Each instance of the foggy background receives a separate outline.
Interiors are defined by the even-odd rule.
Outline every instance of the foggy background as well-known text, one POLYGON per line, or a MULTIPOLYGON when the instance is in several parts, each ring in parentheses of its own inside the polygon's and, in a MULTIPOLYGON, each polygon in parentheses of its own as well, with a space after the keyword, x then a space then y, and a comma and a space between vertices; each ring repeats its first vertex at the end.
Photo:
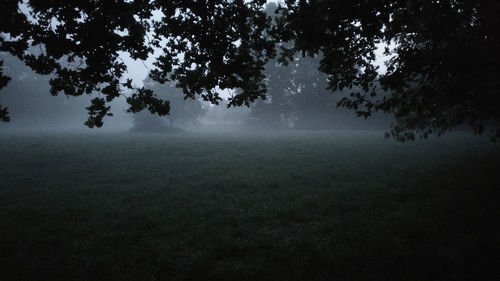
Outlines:
POLYGON ((38 75, 17 59, 2 52, 1 57, 5 62, 5 73, 13 79, 0 95, 0 102, 8 106, 12 122, 0 124, 0 128, 10 130, 73 130, 88 131, 92 130, 107 131, 167 131, 171 129, 195 130, 289 130, 294 129, 307 130, 330 129, 388 129, 390 117, 379 114, 367 119, 357 117, 354 112, 341 108, 337 108, 336 104, 345 93, 327 90, 327 77, 316 69, 320 58, 303 58, 299 55, 296 56, 294 63, 284 66, 273 60, 266 65, 266 82, 268 89, 266 100, 257 100, 249 106, 227 108, 227 104, 225 98, 218 106, 198 99, 184 99, 181 89, 176 88, 173 83, 159 84, 146 77, 140 82, 147 88, 153 89, 156 95, 171 102, 171 113, 167 116, 161 117, 151 114, 146 110, 136 114, 126 112, 127 104, 123 96, 110 103, 113 115, 105 118, 103 129, 89 129, 83 125, 87 118, 86 107, 90 105, 91 98, 98 95, 67 96, 61 93, 53 97, 49 91, 49 76, 38 75))
MULTIPOLYGON (((89 129, 83 124, 87 119, 86 107, 90 105, 90 100, 100 93, 75 97, 60 93, 56 96, 52 96, 49 91, 49 76, 38 75, 16 58, 6 53, 0 53, 0 57, 4 62, 4 72, 13 79, 0 93, 0 103, 7 106, 11 117, 11 122, 0 124, 0 129, 9 131, 56 130, 66 131, 75 130, 83 132, 98 131, 103 132, 112 131, 124 132, 128 131, 139 132, 164 132, 184 130, 193 131, 284 130, 364 129, 376 129, 389 130, 391 117, 379 113, 367 119, 356 116, 353 111, 342 108, 337 108, 336 104, 346 93, 336 92, 326 89, 328 81, 326 75, 318 71, 320 56, 303 58, 299 53, 288 66, 284 66, 272 59, 265 67, 267 89, 266 100, 257 100, 249 106, 227 108, 227 99, 235 91, 222 91, 220 94, 223 99, 218 106, 198 99, 189 99, 185 100, 181 90, 175 87, 175 82, 160 85, 148 78, 149 67, 152 57, 145 61, 135 61, 125 54, 121 54, 129 69, 123 79, 132 78, 135 85, 153 89, 155 94, 164 99, 170 101, 171 111, 169 115, 161 117, 151 114, 146 110, 136 114, 126 112, 128 105, 125 100, 128 91, 123 90, 124 95, 110 103, 113 116, 104 118, 104 127, 89 129)), ((385 71, 383 62, 386 58, 382 55, 384 46, 379 46, 377 63, 380 72, 385 71)), ((277 5, 269 2, 266 9, 268 15, 272 16, 277 5)))

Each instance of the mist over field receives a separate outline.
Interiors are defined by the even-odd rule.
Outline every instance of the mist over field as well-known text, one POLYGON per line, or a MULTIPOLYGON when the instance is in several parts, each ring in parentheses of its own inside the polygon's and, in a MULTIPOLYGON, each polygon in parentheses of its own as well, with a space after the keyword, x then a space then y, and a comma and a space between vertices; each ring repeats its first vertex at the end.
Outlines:
POLYGON ((395 279, 418 280, 431 276, 445 281, 452 274, 459 280, 490 280, 498 250, 498 226, 497 213, 500 147, 485 136, 475 136, 467 129, 420 141, 402 143, 384 137, 391 119, 381 116, 366 120, 332 105, 336 97, 325 94, 316 100, 308 97, 300 111, 288 111, 262 101, 247 107, 225 108, 194 100, 184 100, 174 87, 148 84, 172 100, 172 116, 160 117, 144 112, 133 114, 125 112, 125 102, 118 100, 113 103, 113 116, 106 118, 103 128, 91 129, 84 126, 89 99, 49 95, 46 77, 37 76, 19 65, 20 70, 2 96, 11 104, 12 122, 1 124, 0 150, 0 262, 3 266, 0 276, 5 280, 218 280, 328 280, 342 276, 347 280, 378 280, 381 275, 395 279))
POLYGON ((348 280, 369 280, 388 275, 395 279, 419 280, 429 275, 446 281, 451 273, 463 280, 492 280, 498 248, 498 225, 497 214, 500 148, 486 139, 458 133, 413 143, 401 143, 384 139, 378 131, 289 131, 231 132, 112 133, 100 134, 56 132, 3 134, 0 138, 0 229, 2 276, 3 280, 25 280, 34 278, 44 280, 233 280, 320 280, 343 275, 348 280))
POLYGON ((161 85, 147 78, 141 82, 144 86, 155 90, 156 94, 170 102, 171 110, 169 115, 161 117, 153 115, 149 112, 127 113, 127 104, 124 98, 118 98, 110 104, 112 116, 105 116, 103 128, 88 129, 84 124, 88 116, 86 108, 91 105, 91 99, 99 94, 73 97, 60 94, 53 96, 49 93, 49 77, 38 75, 17 59, 4 53, 1 57, 5 62, 4 72, 13 78, 3 92, 1 98, 2 103, 8 104, 12 121, 8 123, 0 123, 1 132, 14 132, 18 131, 35 132, 51 131, 93 133, 138 131, 149 132, 166 132, 172 130, 199 131, 228 131, 317 130, 381 130, 381 134, 390 129, 391 117, 383 114, 376 114, 368 119, 357 117, 355 113, 346 109, 338 108, 336 104, 344 95, 340 92, 334 93, 326 89, 327 78, 316 69, 317 59, 297 58, 295 66, 281 67, 275 61, 268 63, 266 70, 269 88, 266 100, 259 100, 248 106, 226 108, 227 100, 222 100, 218 106, 197 98, 184 100, 182 90, 177 88, 172 83, 161 85), (279 76, 275 71, 282 71, 279 76))
POLYGON ((354 280, 500 280, 500 223, 498 210, 500 173, 500 72, 500 4, 493 1, 284 1, 244 0, 162 1, 18 1, 0 1, 0 281, 49 280, 354 280))

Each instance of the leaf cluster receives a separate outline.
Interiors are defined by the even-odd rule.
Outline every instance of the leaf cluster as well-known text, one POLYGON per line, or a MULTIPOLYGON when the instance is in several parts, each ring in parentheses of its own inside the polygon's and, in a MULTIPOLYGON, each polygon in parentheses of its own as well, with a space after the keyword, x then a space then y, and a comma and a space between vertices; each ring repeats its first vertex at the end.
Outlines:
MULTIPOLYGON (((294 45, 291 49, 307 55, 323 53, 324 57, 320 63, 320 70, 327 74, 330 82, 329 88, 335 90, 351 89, 351 94, 340 101, 337 106, 353 109, 360 116, 369 117, 375 110, 393 114, 397 121, 388 135, 400 140, 426 138, 431 134, 439 135, 461 124, 469 123, 476 133, 482 133, 489 125, 493 138, 500 136, 500 103, 498 70, 500 43, 500 4, 496 1, 475 0, 437 1, 408 0, 394 1, 326 1, 319 0, 302 1, 287 0, 279 10, 283 17, 278 28, 283 40, 294 40, 294 45), (386 71, 379 71, 375 65, 375 49, 385 45, 385 53, 390 59, 385 63, 386 71)), ((281 59, 287 59, 286 54, 281 59)))

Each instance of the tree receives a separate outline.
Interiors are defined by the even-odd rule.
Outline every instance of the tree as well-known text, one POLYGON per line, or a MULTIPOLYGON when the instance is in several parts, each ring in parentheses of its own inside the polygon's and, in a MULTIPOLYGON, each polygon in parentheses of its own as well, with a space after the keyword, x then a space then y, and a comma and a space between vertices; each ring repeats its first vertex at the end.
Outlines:
POLYGON ((297 89, 293 83, 292 74, 293 67, 283 65, 275 60, 271 60, 266 65, 265 70, 267 91, 265 100, 255 102, 251 107, 251 112, 252 122, 261 127, 276 129, 287 127, 289 119, 293 117, 293 105, 291 101, 291 96, 295 93, 297 89))
POLYGON ((85 119, 85 106, 89 100, 84 97, 80 97, 76 99, 63 96, 51 97, 49 93, 49 77, 35 74, 31 69, 15 58, 11 56, 0 56, 4 60, 6 67, 4 69, 7 74, 12 77, 8 87, 2 90, 1 101, 10 105, 10 115, 15 128, 53 128, 73 124, 81 125, 85 119))
MULTIPOLYGON (((234 0, 187 1, 183 0, 165 1, 122 0, 102 1, 85 0, 79 1, 56 1, 34 0, 24 1, 2 0, 0 14, 0 51, 8 52, 22 60, 38 74, 53 75, 50 81, 52 94, 62 92, 67 95, 78 96, 99 91, 104 97, 95 97, 88 108, 89 116, 86 126, 101 127, 105 116, 109 114, 110 107, 106 105, 121 94, 124 87, 135 91, 127 100, 133 113, 146 109, 161 116, 169 114, 169 102, 157 98, 153 92, 142 88, 134 88, 131 81, 120 81, 127 67, 119 57, 121 52, 128 53, 132 59, 146 60, 157 47, 164 52, 156 59, 150 77, 159 82, 175 81, 187 97, 199 95, 204 99, 216 103, 220 100, 218 92, 227 89, 238 88, 242 90, 229 101, 229 105, 242 105, 264 96, 266 87, 262 81, 262 71, 268 57, 274 54, 272 41, 262 34, 268 29, 268 19, 261 9, 266 0, 254 0, 250 1, 234 0), (153 10, 163 14, 160 20, 151 20, 153 10), (34 48, 40 51, 34 54, 27 51, 34 48)), ((5 86, 9 79, 0 71, 0 86, 5 86)), ((7 109, 0 107, 0 118, 7 121, 7 109)))
POLYGON ((317 129, 322 129, 330 127, 337 123, 335 119, 345 119, 339 115, 339 110, 335 108, 336 102, 341 94, 338 92, 334 94, 326 89, 328 81, 327 76, 319 71, 317 67, 322 55, 317 55, 314 57, 302 57, 296 55, 293 62, 295 70, 292 75, 293 75, 294 84, 297 88, 297 94, 292 96, 292 103, 294 104, 296 117, 296 127, 300 128, 317 129))
POLYGON ((330 89, 336 90, 359 88, 340 101, 339 105, 355 110, 358 115, 368 117, 375 111, 393 113, 397 121, 390 134, 399 140, 412 139, 418 136, 425 138, 432 133, 440 134, 464 122, 469 122, 477 133, 482 133, 487 122, 492 122, 493 137, 500 137, 500 100, 499 89, 500 35, 499 1, 477 0, 430 1, 422 0, 379 1, 325 1, 319 0, 301 1, 287 0, 280 10, 282 15, 278 35, 283 41, 295 40, 293 48, 284 49, 284 59, 291 60, 296 50, 307 56, 322 52, 324 56, 320 63, 320 70, 328 75, 330 89), (387 72, 380 75, 374 63, 377 44, 387 45, 386 53, 393 58, 387 62, 387 72), (379 97, 381 87, 386 94, 379 97))
MULTIPOLYGON (((327 82, 327 76, 318 71, 319 55, 312 57, 304 57, 299 54, 294 54, 291 61, 270 60, 266 65, 265 69, 267 92, 265 101, 258 101, 252 107, 252 115, 256 117, 262 127, 273 128, 287 128, 294 127, 298 124, 300 128, 311 128, 320 123, 313 121, 325 121, 327 116, 323 116, 319 117, 318 115, 330 115, 336 113, 334 100, 338 97, 326 90, 327 82)), ((280 14, 276 15, 277 5, 272 2, 265 7, 266 14, 274 18, 273 24, 276 26, 276 18, 280 14)), ((293 41, 284 43, 278 43, 276 47, 293 47, 293 41)))
MULTIPOLYGON (((266 64, 264 73, 267 91, 265 100, 255 102, 251 107, 253 119, 248 120, 258 127, 272 129, 294 128, 303 129, 321 129, 353 127, 352 112, 334 108, 341 97, 345 95, 345 91, 337 91, 333 93, 327 89, 328 77, 317 69, 323 54, 314 54, 310 56, 303 56, 298 53, 294 53, 290 60, 280 60, 272 59, 266 64)), ((264 9, 267 15, 273 19, 272 23, 274 28, 278 25, 281 14, 276 3, 268 3, 264 9)), ((293 48, 294 40, 286 42, 277 42, 276 47, 285 50, 293 48)))
MULTIPOLYGON (((263 71, 266 63, 276 55, 275 44, 279 42, 280 62, 292 61, 297 51, 304 56, 324 55, 318 68, 328 76, 330 90, 350 89, 350 96, 342 99, 338 105, 352 109, 360 116, 369 117, 375 110, 394 114, 397 122, 392 129, 392 136, 401 140, 427 136, 433 133, 440 134, 466 121, 480 134, 490 122, 494 137, 500 135, 499 87, 500 37, 500 2, 488 0, 355 0, 286 0, 279 10, 274 25, 264 10, 265 0, 146 1, 142 0, 83 1, 2 0, 0 15, 0 50, 15 55, 40 74, 52 74, 51 89, 53 93, 61 91, 68 95, 80 95, 100 90, 105 98, 94 98, 89 109, 88 127, 102 126, 102 119, 109 111, 107 103, 120 95, 123 87, 133 88, 132 81, 120 81, 126 68, 119 58, 119 52, 129 53, 132 58, 145 60, 157 48, 163 50, 149 76, 157 82, 175 81, 187 97, 199 96, 216 104, 220 101, 219 90, 240 89, 229 101, 229 106, 249 105, 254 100, 265 97, 266 88, 263 71), (393 58, 387 62, 387 72, 381 74, 376 70, 374 52, 380 44, 387 46, 387 53, 393 58), (153 11, 162 11, 161 21, 151 19, 153 11), (25 52, 32 45, 41 51, 36 54, 25 52), (290 48, 285 42, 293 42, 290 48)), ((168 102, 157 98, 152 92, 139 87, 128 99, 130 111, 137 112, 147 108, 152 113, 167 115, 170 108, 168 102)), ((0 72, 0 88, 10 79, 0 72)), ((0 118, 7 120, 7 110, 0 107, 0 118)))
POLYGON ((182 89, 177 88, 171 83, 167 82, 163 84, 156 82, 149 78, 144 81, 144 88, 153 91, 159 98, 168 100, 171 107, 168 115, 163 117, 141 112, 134 114, 134 126, 133 130, 140 131, 165 131, 172 130, 177 123, 188 124, 197 122, 197 119, 203 115, 204 111, 200 101, 195 99, 185 98, 182 89), (166 122, 168 122, 168 128, 166 122))

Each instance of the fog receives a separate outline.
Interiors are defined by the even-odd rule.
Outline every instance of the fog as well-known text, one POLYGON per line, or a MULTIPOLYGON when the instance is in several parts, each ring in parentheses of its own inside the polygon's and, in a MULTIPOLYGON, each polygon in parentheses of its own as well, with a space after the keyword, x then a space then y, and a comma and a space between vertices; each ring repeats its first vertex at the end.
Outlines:
MULTIPOLYGON (((286 66, 274 59, 268 62, 265 69, 266 98, 256 100, 245 106, 228 108, 228 98, 237 93, 239 89, 218 90, 221 100, 218 105, 202 100, 200 96, 186 99, 181 89, 176 88, 176 80, 162 85, 147 77, 153 66, 153 62, 161 53, 161 49, 156 47, 153 54, 145 60, 133 60, 128 53, 120 52, 120 59, 126 64, 127 68, 121 80, 133 79, 134 86, 152 89, 157 96, 170 102, 170 115, 161 117, 150 114, 147 109, 135 114, 126 112, 130 105, 125 101, 132 93, 124 87, 121 88, 122 95, 107 104, 111 109, 112 116, 105 116, 103 127, 90 129, 84 124, 88 117, 87 108, 92 98, 101 97, 102 93, 96 92, 89 95, 70 96, 62 91, 55 96, 50 95, 49 76, 38 75, 16 58, 6 53, 0 52, 0 60, 4 61, 3 72, 12 79, 7 86, 0 91, 0 104, 8 107, 11 122, 0 122, 0 130, 9 131, 77 131, 82 133, 109 132, 145 132, 202 131, 227 132, 234 131, 305 130, 390 130, 392 117, 377 112, 367 119, 356 116, 354 111, 336 106, 342 97, 347 96, 353 89, 342 91, 329 91, 327 76, 318 70, 321 54, 312 57, 296 54, 293 61, 286 66)), ((377 58, 374 62, 380 73, 385 72, 384 62, 390 58, 382 52, 386 45, 379 43, 375 52, 377 58)), ((266 12, 272 18, 277 5, 273 1, 267 1, 266 12)), ((159 11, 153 11, 153 20, 159 20, 163 14, 159 11)), ((21 9, 27 14, 28 8, 22 5, 21 9)), ((384 96, 384 92, 378 92, 377 98, 384 96)), ((29 50, 36 54, 40 50, 29 50)))
MULTIPOLYGON (((0 93, 0 102, 8 107, 10 118, 10 122, 2 122, 0 125, 1 130, 14 132, 18 131, 34 131, 89 132, 93 131, 83 124, 87 120, 88 114, 86 109, 90 104, 90 100, 99 94, 76 96, 68 96, 61 92, 55 96, 51 95, 49 82, 50 76, 38 75, 16 58, 2 53, 0 57, 4 62, 4 72, 13 78, 8 85, 0 93)), ((98 131, 114 132, 121 131, 127 131, 131 126, 133 117, 125 112, 126 103, 124 98, 120 98, 110 103, 112 109, 113 117, 109 117, 102 128, 98 131)))
MULTIPOLYGON (((11 121, 0 123, 1 131, 73 131, 94 133, 99 132, 169 132, 182 130, 187 131, 213 131, 217 132, 264 130, 316 130, 335 129, 350 130, 369 129, 386 130, 390 128, 390 117, 382 114, 377 114, 367 119, 356 116, 353 111, 337 107, 337 102, 345 95, 341 92, 333 92, 327 89, 327 77, 316 69, 319 62, 318 58, 304 58, 297 56, 294 63, 284 67, 275 61, 268 62, 265 70, 268 92, 265 100, 256 100, 248 106, 234 107, 228 108, 227 101, 230 91, 223 92, 222 101, 217 105, 203 101, 198 97, 194 99, 185 99, 181 89, 176 88, 173 83, 159 84, 147 78, 141 81, 142 85, 153 90, 156 95, 170 102, 171 110, 169 115, 160 117, 145 110, 139 113, 127 113, 128 104, 126 102, 127 91, 123 90, 125 94, 110 103, 112 116, 105 117, 103 127, 90 129, 84 125, 88 115, 86 108, 93 97, 97 97, 100 93, 78 96, 68 96, 63 93, 54 96, 50 94, 49 76, 38 75, 16 58, 2 52, 1 57, 4 62, 4 72, 13 79, 1 92, 0 103, 8 106, 11 121)), ((137 74, 144 70, 131 63, 129 71, 137 74)))

